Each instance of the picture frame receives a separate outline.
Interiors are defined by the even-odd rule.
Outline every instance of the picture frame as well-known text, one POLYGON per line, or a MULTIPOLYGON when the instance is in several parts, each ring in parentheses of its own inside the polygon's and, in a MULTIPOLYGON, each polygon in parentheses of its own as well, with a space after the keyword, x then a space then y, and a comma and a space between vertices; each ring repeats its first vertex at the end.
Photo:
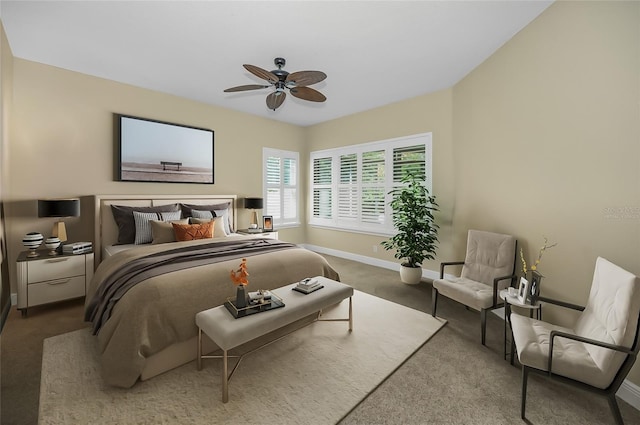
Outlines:
POLYGON ((531 277, 531 283, 528 291, 529 293, 529 301, 531 305, 536 305, 540 292, 540 287, 541 281, 543 276, 539 273, 537 271, 533 271, 531 277))
POLYGON ((213 130, 121 114, 114 114, 114 130, 116 142, 115 175, 117 181, 214 184, 214 134, 213 130))
POLYGON ((264 215, 263 218, 263 231, 265 232, 269 232, 273 231, 273 217, 270 215, 264 215))
POLYGON ((521 277, 517 297, 519 302, 520 302, 525 305, 529 293, 530 283, 528 280, 523 277, 521 277))

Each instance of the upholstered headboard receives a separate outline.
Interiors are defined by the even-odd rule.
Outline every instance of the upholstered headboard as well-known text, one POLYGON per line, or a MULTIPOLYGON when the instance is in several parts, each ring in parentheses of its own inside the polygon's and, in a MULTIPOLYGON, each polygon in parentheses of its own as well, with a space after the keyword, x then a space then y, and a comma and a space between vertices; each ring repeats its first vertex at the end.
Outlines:
POLYGON ((118 239, 118 229, 111 210, 111 205, 116 205, 140 207, 146 207, 180 203, 186 204, 205 205, 229 202, 230 206, 229 217, 232 228, 235 228, 235 224, 237 219, 236 204, 237 195, 95 195, 95 224, 94 239, 95 241, 94 252, 96 268, 101 261, 104 248, 115 244, 118 239))

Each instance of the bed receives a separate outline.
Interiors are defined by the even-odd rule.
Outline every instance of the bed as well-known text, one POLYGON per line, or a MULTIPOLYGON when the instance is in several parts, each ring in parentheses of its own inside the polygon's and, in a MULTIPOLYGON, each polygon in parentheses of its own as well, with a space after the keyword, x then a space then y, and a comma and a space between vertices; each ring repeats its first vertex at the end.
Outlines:
MULTIPOLYGON (((236 289, 229 278, 230 270, 236 269, 242 258, 247 258, 249 274, 249 290, 272 289, 312 276, 323 276, 339 281, 337 273, 322 256, 295 245, 270 239, 236 234, 233 230, 236 222, 235 196, 126 196, 95 196, 96 227, 95 250, 98 264, 85 300, 85 319, 91 322, 92 328, 97 335, 103 379, 109 385, 127 388, 132 386, 139 380, 145 380, 195 359, 197 332, 194 318, 197 312, 220 305, 228 298, 234 297, 236 289), (226 223, 230 232, 210 238, 174 242, 135 244, 116 244, 123 231, 113 218, 112 205, 140 208, 163 206, 174 204, 196 206, 226 205, 226 223)), ((211 352, 217 347, 208 340, 204 348, 211 352)))

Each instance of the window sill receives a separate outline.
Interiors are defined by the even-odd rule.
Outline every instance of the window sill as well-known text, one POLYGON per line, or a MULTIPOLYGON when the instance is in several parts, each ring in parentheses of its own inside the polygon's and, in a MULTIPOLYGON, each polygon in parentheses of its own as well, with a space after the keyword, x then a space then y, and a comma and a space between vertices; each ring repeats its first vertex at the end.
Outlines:
POLYGON ((378 236, 389 237, 394 235, 394 233, 384 232, 378 232, 370 230, 362 229, 345 228, 339 227, 314 224, 309 224, 309 227, 316 228, 324 230, 330 230, 344 232, 354 233, 373 236, 378 236))

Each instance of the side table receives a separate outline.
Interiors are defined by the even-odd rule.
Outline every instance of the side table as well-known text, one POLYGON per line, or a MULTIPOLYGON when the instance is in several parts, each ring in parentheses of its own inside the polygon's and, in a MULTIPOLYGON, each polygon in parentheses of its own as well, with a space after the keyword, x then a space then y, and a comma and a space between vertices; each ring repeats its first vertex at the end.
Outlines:
POLYGON ((22 317, 26 317, 28 308, 39 305, 85 296, 93 275, 94 252, 79 254, 69 254, 61 253, 57 255, 50 255, 45 251, 38 251, 42 254, 34 258, 28 257, 28 251, 20 252, 17 261, 17 307, 22 313, 22 317))
POLYGON ((278 231, 265 231, 259 230, 261 229, 251 231, 248 229, 239 229, 236 233, 247 235, 257 236, 265 238, 276 239, 278 239, 278 231))
POLYGON ((510 338, 510 362, 512 366, 514 363, 514 353, 515 347, 511 330, 510 313, 511 315, 511 307, 515 306, 529 311, 529 315, 533 318, 534 312, 536 313, 536 319, 541 320, 542 318, 542 304, 538 301, 533 305, 521 302, 516 296, 510 296, 508 293, 508 288, 500 291, 499 296, 504 302, 505 309, 504 326, 504 350, 503 354, 505 360, 507 355, 507 326, 509 326, 510 338))

